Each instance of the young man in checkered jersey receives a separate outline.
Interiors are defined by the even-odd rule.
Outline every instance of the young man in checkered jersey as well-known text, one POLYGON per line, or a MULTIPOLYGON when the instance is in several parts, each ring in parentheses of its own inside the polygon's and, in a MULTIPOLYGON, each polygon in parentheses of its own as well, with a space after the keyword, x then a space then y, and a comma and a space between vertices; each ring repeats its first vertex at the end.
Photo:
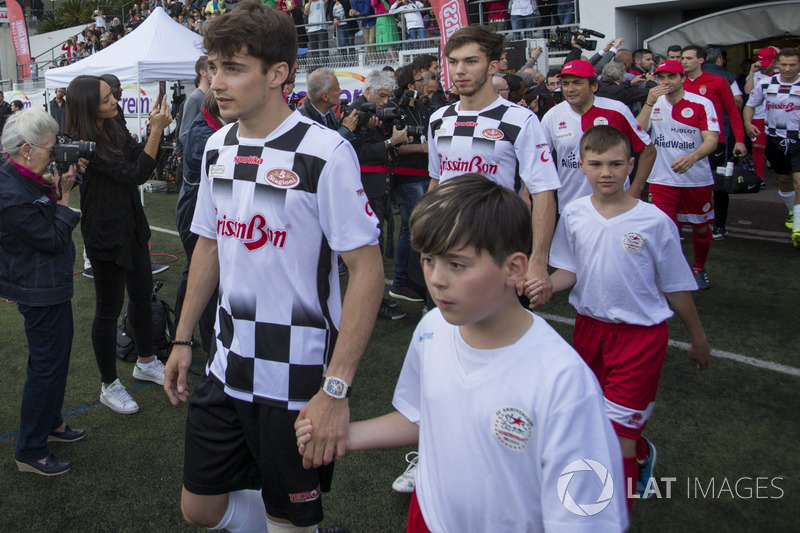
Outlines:
POLYGON ((322 518, 320 492, 329 489, 332 470, 305 470, 296 451, 293 424, 299 413, 326 429, 316 434, 306 459, 326 462, 343 457, 349 417, 348 392, 376 318, 384 283, 382 262, 377 245, 377 225, 361 189, 357 159, 351 145, 338 134, 287 108, 281 89, 296 60, 296 30, 290 18, 253 0, 242 0, 234 11, 210 23, 203 33, 220 114, 230 124, 208 139, 192 231, 199 235, 192 262, 186 299, 165 377, 165 391, 173 404, 189 400, 181 509, 189 524, 237 532, 314 532, 322 518), (185 378, 191 362, 191 336, 204 306, 219 280, 219 296, 214 346, 207 367, 190 398, 185 378), (342 304, 335 251, 340 251, 352 279, 342 304))
POLYGON ((713 103, 707 98, 688 92, 684 88, 685 73, 682 64, 676 61, 666 61, 659 64, 656 70, 658 85, 650 90, 646 102, 637 118, 642 128, 650 132, 659 150, 653 170, 648 180, 651 202, 667 214, 676 225, 687 225, 691 227, 694 252, 693 272, 700 290, 708 290, 710 286, 705 267, 712 239, 711 228, 715 216, 713 191, 714 179, 707 157, 717 148, 720 126, 713 103))
POLYGON ((460 96, 460 102, 439 109, 430 117, 429 136, 429 191, 441 182, 466 173, 478 173, 512 190, 521 191, 525 201, 529 192, 532 200, 533 244, 529 267, 528 277, 544 280, 546 297, 550 285, 547 270, 549 249, 555 224, 555 191, 560 185, 538 118, 529 110, 497 96, 490 79, 498 69, 504 46, 504 37, 483 26, 462 27, 452 35, 444 48, 452 80, 460 96))

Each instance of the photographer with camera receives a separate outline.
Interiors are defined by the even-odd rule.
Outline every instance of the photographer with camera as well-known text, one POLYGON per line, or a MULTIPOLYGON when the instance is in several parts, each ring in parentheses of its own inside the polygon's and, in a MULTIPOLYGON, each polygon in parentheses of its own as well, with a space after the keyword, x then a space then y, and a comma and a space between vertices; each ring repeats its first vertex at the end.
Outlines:
POLYGON ((425 286, 419 262, 419 255, 411 252, 409 222, 411 213, 419 199, 427 189, 429 179, 428 166, 428 144, 426 136, 431 111, 419 99, 424 88, 425 80, 422 73, 411 65, 407 65, 400 68, 395 72, 398 88, 395 93, 395 101, 406 125, 409 142, 397 147, 395 164, 392 183, 392 191, 399 210, 401 224, 395 258, 394 279, 389 295, 394 298, 416 302, 424 302, 425 286), (420 274, 408 279, 410 271, 420 274))
MULTIPOLYGON (((396 161, 396 151, 398 147, 408 142, 405 126, 400 129, 391 123, 399 116, 396 105, 387 106, 397 87, 397 82, 391 73, 374 69, 364 79, 364 91, 352 104, 352 108, 358 111, 359 125, 355 132, 356 138, 352 143, 359 161, 361 173, 361 180, 371 208, 378 220, 378 226, 381 231, 379 241, 382 251, 384 247, 383 225, 385 217, 392 216, 390 197, 390 173, 396 161)), ((403 318, 406 314, 395 307, 391 307, 391 302, 384 298, 379 309, 379 318, 395 320, 403 318)), ((349 109, 342 112, 349 115, 349 109)), ((393 239, 393 235, 389 234, 388 239, 393 239)))
POLYGON ((336 106, 340 104, 341 89, 337 78, 333 70, 326 68, 318 68, 307 76, 307 96, 298 109, 301 114, 327 127, 336 131, 345 139, 352 142, 356 137, 353 132, 358 124, 357 112, 354 110, 340 121, 333 109, 336 106))
POLYGON ((71 300, 73 292, 72 267, 76 257, 72 234, 81 216, 69 208, 70 193, 76 177, 75 165, 62 173, 54 172, 50 180, 46 173, 53 160, 59 131, 57 122, 41 109, 28 109, 13 115, 8 119, 3 131, 2 142, 5 157, 0 167, 0 295, 16 303, 23 317, 29 350, 26 378, 22 394, 19 435, 14 455, 18 470, 48 476, 58 475, 69 471, 72 462, 57 457, 49 451, 47 441, 73 442, 84 438, 85 430, 72 428, 64 423, 61 413, 67 379, 73 334, 73 320, 71 300))
POLYGON ((148 243, 150 232, 137 187, 146 181, 156 167, 161 136, 172 120, 166 98, 160 98, 150 115, 150 134, 145 144, 137 144, 115 119, 117 112, 116 101, 108 84, 99 77, 83 75, 76 78, 69 84, 70 104, 67 108, 66 126, 67 134, 75 139, 95 141, 97 149, 95 158, 88 163, 81 185, 82 232, 87 253, 92 265, 96 296, 96 310, 91 333, 94 350, 102 381, 100 401, 117 413, 128 414, 138 412, 138 406, 118 379, 116 368, 116 329, 126 290, 129 298, 129 317, 134 333, 134 342, 139 356, 132 375, 137 379, 163 384, 163 364, 153 356, 151 296, 153 287, 148 243))

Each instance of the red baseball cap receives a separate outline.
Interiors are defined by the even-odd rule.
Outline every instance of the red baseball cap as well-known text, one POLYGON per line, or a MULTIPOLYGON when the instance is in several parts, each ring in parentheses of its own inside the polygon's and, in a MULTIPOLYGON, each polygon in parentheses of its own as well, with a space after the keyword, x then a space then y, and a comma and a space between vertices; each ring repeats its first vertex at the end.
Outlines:
POLYGON ((588 78, 597 77, 595 70, 593 65, 587 61, 581 60, 576 60, 565 64, 562 69, 561 73, 555 77, 560 78, 566 75, 572 75, 583 78, 588 78))
POLYGON ((685 75, 685 71, 682 65, 679 61, 671 61, 667 60, 660 63, 655 70, 655 74, 658 74, 660 72, 667 72, 681 75, 685 75))
POLYGON ((760 49, 758 53, 757 59, 760 63, 762 67, 766 68, 770 66, 778 55, 779 51, 776 47, 772 46, 760 49))

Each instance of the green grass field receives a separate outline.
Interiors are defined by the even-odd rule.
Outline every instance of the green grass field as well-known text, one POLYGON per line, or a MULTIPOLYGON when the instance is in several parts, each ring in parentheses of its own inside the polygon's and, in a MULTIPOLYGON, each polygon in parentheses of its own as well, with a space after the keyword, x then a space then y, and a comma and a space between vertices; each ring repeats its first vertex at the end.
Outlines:
MULTIPOLYGON (((94 307, 93 281, 79 275, 75 276, 75 337, 64 409, 69 424, 87 429, 87 439, 73 444, 52 444, 53 452, 73 460, 73 469, 63 477, 47 478, 17 472, 13 456, 27 353, 21 317, 12 303, 0 303, 0 352, 4 370, 0 381, 0 532, 149 532, 194 530, 184 524, 179 510, 185 406, 172 407, 159 386, 137 383, 131 376, 132 364, 118 362, 120 377, 141 407, 139 414, 120 416, 98 403, 100 383, 89 336, 94 307)), ((635 504, 632 522, 634 532, 747 531, 769 532, 800 531, 796 502, 800 501, 800 376, 720 357, 713 358, 708 371, 692 371, 684 351, 670 347, 662 378, 658 403, 646 433, 659 449, 656 477, 672 478, 670 499, 666 497, 667 481, 658 484, 662 498, 635 504)), ((713 244, 708 266, 712 290, 694 296, 713 349, 800 369, 800 325, 794 313, 800 291, 800 254, 788 244, 729 237, 713 244)), ((326 525, 347 524, 356 533, 404 531, 408 496, 394 494, 390 483, 405 469, 404 449, 351 453, 337 467, 332 493, 325 495, 326 525)), ((400 303, 409 316, 396 322, 379 321, 360 367, 351 404, 354 421, 389 411, 393 389, 412 330, 421 316, 421 304, 400 303)), ((156 278, 164 282, 162 297, 171 302, 185 261, 178 237, 154 230, 151 249, 157 261, 173 261, 169 270, 156 278)), ((176 195, 147 194, 146 209, 152 226, 173 229, 176 195)), ((571 340, 572 326, 559 320, 575 317, 563 293, 541 311, 558 319, 550 321, 564 337, 571 340)), ((672 324, 670 339, 688 341, 680 323, 672 324)), ((196 372, 201 370, 205 355, 195 350, 196 372)), ((79 230, 74 235, 79 256, 82 244, 79 230)), ((387 277, 391 277, 391 261, 386 261, 387 277)), ((79 257, 74 270, 83 268, 79 257)), ((691 254, 689 238, 684 247, 691 254)))

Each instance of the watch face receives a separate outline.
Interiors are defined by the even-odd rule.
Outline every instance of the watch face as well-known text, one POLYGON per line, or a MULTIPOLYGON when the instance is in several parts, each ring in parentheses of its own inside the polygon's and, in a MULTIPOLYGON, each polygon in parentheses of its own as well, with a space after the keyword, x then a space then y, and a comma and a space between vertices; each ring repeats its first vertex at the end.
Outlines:
POLYGON ((325 391, 330 395, 336 397, 344 397, 345 385, 344 381, 333 379, 327 379, 325 386, 325 391))

